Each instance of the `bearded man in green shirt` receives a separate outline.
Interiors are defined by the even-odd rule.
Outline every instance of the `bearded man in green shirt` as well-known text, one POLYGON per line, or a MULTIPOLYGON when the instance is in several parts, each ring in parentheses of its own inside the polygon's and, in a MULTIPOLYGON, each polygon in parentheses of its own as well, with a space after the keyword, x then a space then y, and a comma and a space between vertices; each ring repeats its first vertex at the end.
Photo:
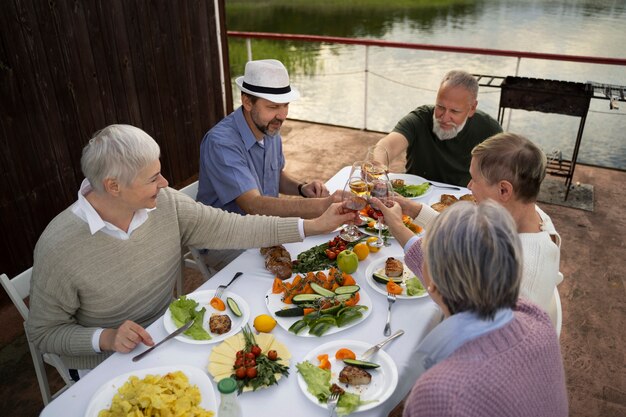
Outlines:
POLYGON ((466 186, 470 179, 469 170, 472 149, 487 138, 503 130, 497 121, 487 114, 477 109, 478 82, 472 75, 464 71, 453 70, 447 73, 440 84, 435 105, 425 105, 418 107, 399 121, 393 131, 379 141, 387 150, 390 162, 406 152, 406 172, 423 177, 429 180, 462 186, 466 186))

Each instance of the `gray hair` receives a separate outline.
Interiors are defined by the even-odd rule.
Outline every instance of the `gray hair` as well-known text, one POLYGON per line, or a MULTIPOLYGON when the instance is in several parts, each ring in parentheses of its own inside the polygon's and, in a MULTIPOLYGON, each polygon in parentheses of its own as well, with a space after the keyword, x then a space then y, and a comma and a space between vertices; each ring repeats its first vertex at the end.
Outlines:
POLYGON ((465 311, 476 313, 479 317, 492 319, 499 308, 513 308, 518 298, 522 269, 522 258, 521 245, 514 220, 504 207, 489 200, 478 205, 468 202, 459 202, 446 209, 427 230, 425 240, 424 252, 430 274, 451 314, 459 313, 465 311))
POLYGON ((484 177, 488 184, 492 185, 499 181, 506 180, 512 184, 516 197, 523 202, 530 203, 536 201, 540 191, 541 184, 546 175, 547 159, 543 151, 532 142, 523 136, 508 132, 503 132, 492 136, 474 147, 471 154, 475 161, 480 174, 484 177))
POLYGON ((130 185, 140 171, 151 163, 159 159, 160 153, 159 145, 144 131, 134 126, 117 124, 109 126, 95 133, 83 150, 81 160, 82 171, 95 191, 100 192, 104 191, 103 181, 107 178, 114 178, 124 185, 130 185))
POLYGON ((475 77, 471 74, 465 71, 459 70, 452 70, 445 74, 441 82, 440 87, 445 83, 448 87, 462 87, 472 94, 473 100, 476 100, 478 95, 479 85, 475 77))

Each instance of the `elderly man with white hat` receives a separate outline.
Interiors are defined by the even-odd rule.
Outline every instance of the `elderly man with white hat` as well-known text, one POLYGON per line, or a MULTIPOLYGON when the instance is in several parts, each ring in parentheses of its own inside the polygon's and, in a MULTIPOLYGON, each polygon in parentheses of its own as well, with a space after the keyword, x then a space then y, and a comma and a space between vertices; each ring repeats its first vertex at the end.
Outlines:
MULTIPOLYGON (((308 182, 294 178, 284 170, 285 163, 280 129, 287 116, 290 102, 299 98, 300 94, 290 83, 287 70, 280 61, 272 59, 248 61, 243 76, 237 78, 236 83, 241 91, 241 106, 214 126, 204 137, 201 145, 198 201, 211 206, 243 214, 259 214, 285 217, 290 216, 313 218, 324 212, 337 197, 332 196, 320 180, 308 182), (306 197, 297 199, 280 199, 278 193, 306 197)), ((226 260, 233 258, 231 254, 212 254, 214 259, 206 259, 207 263, 217 269, 224 265, 223 256, 228 255, 226 260), (220 260, 222 265, 215 265, 215 259, 220 260)))

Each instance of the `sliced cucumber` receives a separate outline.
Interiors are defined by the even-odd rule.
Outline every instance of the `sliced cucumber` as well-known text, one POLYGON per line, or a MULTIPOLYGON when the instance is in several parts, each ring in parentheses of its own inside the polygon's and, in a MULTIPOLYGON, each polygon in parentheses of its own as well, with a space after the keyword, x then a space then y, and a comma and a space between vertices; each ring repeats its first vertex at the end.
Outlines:
POLYGON ((354 359, 344 359, 343 361, 345 364, 365 369, 372 369, 380 367, 380 365, 372 362, 363 361, 354 359))
POLYGON ((242 317, 242 313, 238 305, 235 300, 230 297, 227 297, 227 304, 230 309, 233 313, 235 315, 238 317, 242 317))
POLYGON ((276 311, 275 312, 274 314, 279 317, 294 317, 303 316, 304 314, 304 308, 299 306, 297 307, 289 308, 276 311))
POLYGON ((353 294, 359 291, 360 287, 357 285, 351 285, 347 286, 342 286, 335 289, 335 294, 353 294))
POLYGON ((303 330, 304 329, 308 327, 308 323, 307 323, 303 320, 299 320, 292 324, 288 330, 290 332, 297 334, 303 330))
POLYGON ((343 307, 341 303, 340 303, 336 305, 325 309, 320 310, 321 315, 322 314, 335 315, 338 311, 342 309, 343 307))
POLYGON ((311 288, 318 294, 327 297, 331 297, 335 295, 335 293, 331 291, 324 288, 316 283, 311 283, 311 288))
POLYGON ((388 277, 384 275, 375 273, 373 275, 373 279, 377 282, 386 285, 389 281, 393 281, 393 282, 398 284, 402 283, 402 277, 388 277))
POLYGON ((320 299, 324 297, 323 296, 318 294, 297 294, 299 295, 295 295, 292 299, 292 302, 295 304, 310 303, 315 302, 320 299))

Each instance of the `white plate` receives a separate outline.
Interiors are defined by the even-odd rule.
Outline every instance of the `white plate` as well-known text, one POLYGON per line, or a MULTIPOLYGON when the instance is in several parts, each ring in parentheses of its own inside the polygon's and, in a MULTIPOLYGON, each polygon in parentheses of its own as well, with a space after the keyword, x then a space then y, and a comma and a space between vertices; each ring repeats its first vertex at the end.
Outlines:
MULTIPOLYGON (((418 176, 410 174, 396 174, 392 173, 388 175, 390 180, 399 179, 403 179, 406 185, 419 185, 428 182, 425 178, 418 176)), ((421 199, 431 194, 433 188, 434 187, 430 186, 425 193, 419 196, 415 197, 406 197, 414 200, 421 199)))
MULTIPOLYGON (((371 263, 366 270, 366 279, 369 285, 376 291, 386 296, 387 294, 386 286, 377 282, 373 278, 373 273, 380 269, 384 269, 386 260, 390 256, 388 256, 371 263)), ((404 274, 403 279, 408 279, 416 276, 404 263, 404 256, 400 255, 393 255, 392 257, 400 261, 404 264, 404 274)), ((399 299, 411 299, 422 298, 428 296, 426 290, 423 294, 414 296, 408 296, 406 293, 406 287, 404 283, 402 283, 403 293, 396 296, 399 299)))
MULTIPOLYGON (((278 324, 284 329, 288 331, 292 324, 303 318, 301 317, 280 317, 275 315, 275 312, 282 309, 295 307, 295 304, 285 304, 281 299, 283 294, 273 294, 271 287, 266 294, 265 300, 267 308, 271 316, 275 318, 278 324)), ((360 318, 342 327, 333 326, 326 332, 322 336, 334 334, 342 331, 357 325, 366 319, 371 313, 373 306, 371 300, 366 291, 365 292, 362 287, 359 293, 360 299, 358 305, 362 305, 368 307, 366 310, 361 310, 363 316, 360 318)), ((308 334, 308 327, 296 335, 298 336, 305 337, 316 337, 318 336, 308 334)), ((292 282, 296 275, 292 278, 284 282, 292 282)), ((307 274, 299 274, 303 276, 307 274)))
MULTIPOLYGON (((238 305, 242 313, 241 317, 235 316, 227 305, 225 311, 219 311, 214 309, 209 303, 215 294, 215 290, 208 290, 192 293, 187 295, 187 299, 193 299, 199 303, 198 310, 205 306, 206 309, 203 326, 208 333, 213 337, 209 340, 196 340, 184 334, 175 337, 176 339, 186 343, 195 344, 210 344, 219 342, 235 334, 247 323, 250 316, 250 310, 246 301, 239 296, 231 292, 225 291, 221 298, 226 302, 227 297, 231 297, 238 305), (227 314, 230 318, 232 323, 230 331, 220 335, 209 332, 209 320, 212 314, 227 314)), ((164 326, 167 332, 170 333, 176 330, 177 326, 172 319, 169 307, 167 311, 163 316, 164 326)))
MULTIPOLYGON (((372 376, 370 384, 359 386, 349 386, 338 381, 339 374, 343 368, 343 362, 335 359, 335 354, 338 349, 345 348, 352 350, 358 359, 373 343, 351 340, 337 340, 322 345, 315 348, 303 358, 316 366, 319 362, 316 356, 327 353, 331 364, 331 384, 335 383, 348 392, 359 394, 362 401, 377 400, 358 407, 357 412, 371 409, 384 403, 394 391, 398 382, 398 372, 397 367, 390 355, 381 350, 369 360, 382 366, 375 369, 366 369, 372 376)), ((327 409, 326 403, 321 403, 308 390, 307 383, 299 372, 297 378, 299 387, 308 399, 322 408, 327 409)))
POLYGON ((446 190, 443 193, 433 196, 432 195, 428 201, 428 205, 431 206, 436 203, 439 203, 441 200, 441 196, 444 194, 453 195, 458 198, 457 199, 464 195, 469 194, 472 192, 460 190, 462 191, 446 190))
POLYGON ((138 370, 124 374, 112 379, 102 386, 92 397, 87 407, 85 417, 97 417, 99 412, 110 407, 114 396, 122 385, 127 382, 130 376, 136 376, 141 379, 149 375, 164 375, 170 372, 181 371, 186 375, 189 380, 190 385, 195 385, 199 388, 201 395, 200 407, 210 411, 217 412, 217 402, 213 386, 209 377, 205 372, 198 368, 186 365, 180 365, 178 366, 167 366, 138 370))

